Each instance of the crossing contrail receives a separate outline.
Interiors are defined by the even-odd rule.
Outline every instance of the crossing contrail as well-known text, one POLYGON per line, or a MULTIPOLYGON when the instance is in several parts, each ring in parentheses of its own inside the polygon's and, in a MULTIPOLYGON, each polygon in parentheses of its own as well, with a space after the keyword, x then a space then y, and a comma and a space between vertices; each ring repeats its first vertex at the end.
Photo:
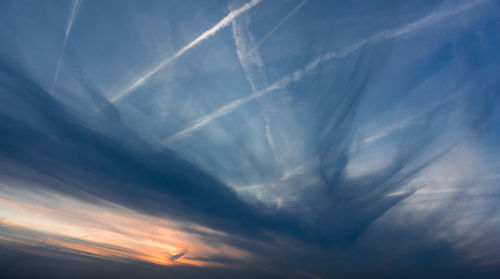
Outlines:
MULTIPOLYGON (((233 20, 232 27, 233 37, 235 41, 239 62, 252 89, 253 94, 259 90, 268 87, 267 77, 264 68, 264 64, 258 50, 259 46, 277 30, 282 25, 302 7, 308 0, 303 0, 295 7, 268 32, 260 41, 256 43, 252 34, 249 29, 250 19, 248 14, 233 20)), ((264 117, 265 122, 266 138, 270 149, 273 155, 276 164, 280 164, 275 152, 275 145, 269 117, 264 117)))
POLYGON ((295 71, 283 77, 273 84, 246 97, 238 99, 218 109, 212 113, 191 122, 188 127, 165 139, 163 143, 168 144, 174 142, 187 136, 191 133, 200 129, 212 121, 232 112, 241 106, 257 98, 275 90, 284 88, 294 82, 301 80, 303 76, 316 69, 321 64, 339 58, 347 56, 367 45, 371 43, 376 43, 384 40, 398 38, 421 30, 459 13, 470 9, 489 0, 477 0, 463 4, 451 9, 432 13, 418 20, 399 28, 386 30, 381 31, 368 38, 346 47, 337 52, 337 51, 330 52, 318 57, 303 68, 295 71))
POLYGON ((230 24, 234 19, 260 3, 263 0, 252 0, 236 10, 232 11, 220 21, 188 44, 174 53, 174 55, 168 58, 146 72, 138 76, 130 85, 110 99, 110 102, 113 103, 132 92, 136 89, 142 86, 150 77, 169 64, 174 61, 185 53, 189 50, 203 41, 213 36, 220 30, 224 28, 230 24))

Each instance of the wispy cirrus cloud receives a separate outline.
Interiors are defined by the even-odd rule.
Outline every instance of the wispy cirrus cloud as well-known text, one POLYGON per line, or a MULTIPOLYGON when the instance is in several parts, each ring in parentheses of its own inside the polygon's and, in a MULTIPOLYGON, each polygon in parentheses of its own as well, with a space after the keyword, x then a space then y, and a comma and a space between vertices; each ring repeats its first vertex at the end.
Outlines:
POLYGON ((381 31, 366 39, 357 42, 338 51, 333 51, 318 57, 301 69, 299 69, 283 77, 276 82, 265 88, 255 92, 251 95, 234 101, 218 109, 212 113, 202 117, 193 121, 184 129, 165 139, 162 143, 169 144, 183 138, 200 129, 212 121, 217 119, 232 112, 245 104, 273 91, 285 88, 291 84, 300 80, 306 75, 310 73, 320 65, 329 61, 347 56, 359 50, 369 44, 410 35, 414 33, 429 27, 437 23, 488 1, 489 0, 477 0, 460 5, 452 9, 434 12, 418 20, 405 25, 399 28, 381 31))
POLYGON ((203 41, 211 37, 217 33, 217 32, 231 24, 233 20, 246 12, 261 2, 263 0, 253 0, 241 6, 239 9, 232 11, 227 15, 220 21, 188 44, 183 47, 177 51, 170 57, 168 59, 164 60, 146 72, 136 77, 134 81, 124 89, 115 95, 109 100, 112 104, 125 96, 129 94, 146 83, 148 79, 160 70, 171 63, 191 49, 203 41))
MULTIPOLYGON (((257 43, 250 30, 251 19, 247 14, 233 20, 232 27, 232 32, 236 47, 236 50, 240 65, 251 88, 253 94, 267 87, 268 87, 268 79, 265 70, 263 61, 258 49, 261 44, 268 38, 282 25, 292 16, 305 4, 307 0, 304 0, 295 7, 282 19, 257 43)), ((270 116, 264 116, 265 126, 265 133, 269 149, 271 150, 275 163, 279 166, 279 162, 276 154, 275 143, 270 123, 270 116)), ((237 5, 237 0, 230 4, 230 9, 237 5)), ((265 108, 266 104, 262 104, 265 108)))

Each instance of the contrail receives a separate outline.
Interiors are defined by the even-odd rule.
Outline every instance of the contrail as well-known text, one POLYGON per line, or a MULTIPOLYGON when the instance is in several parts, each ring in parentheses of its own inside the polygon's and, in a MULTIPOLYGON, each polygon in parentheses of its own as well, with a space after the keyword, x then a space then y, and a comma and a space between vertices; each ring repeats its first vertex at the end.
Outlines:
MULTIPOLYGON (((251 55, 254 53, 253 52, 257 51, 260 46, 261 45, 280 27, 292 16, 309 0, 304 0, 300 3, 293 9, 276 25, 256 44, 248 51, 247 55, 251 55)), ((239 64, 237 63, 230 67, 233 68, 235 67, 239 64)))
MULTIPOLYGON (((259 47, 265 41, 280 27, 291 17, 309 0, 304 0, 301 2, 291 11, 272 29, 248 52, 252 53, 256 52, 259 47)), ((269 120, 270 119, 266 118, 266 126, 265 124, 266 132, 266 137, 268 141, 268 144, 273 152, 273 156, 275 160, 277 163, 279 162, 276 155, 275 150, 275 146, 274 139, 271 132, 270 127, 269 120)))
POLYGON ((262 90, 256 92, 244 98, 239 99, 232 102, 222 107, 214 112, 210 114, 193 121, 189 127, 181 131, 166 139, 164 142, 168 144, 177 140, 185 137, 189 134, 201 128, 206 125, 212 121, 233 111, 237 108, 265 94, 275 90, 284 88, 291 83, 298 80, 302 77, 301 70, 298 70, 293 73, 284 77, 277 82, 262 90))
POLYGON ((245 76, 251 87, 253 92, 260 90, 268 86, 267 82, 267 78, 264 72, 264 65, 261 57, 258 51, 250 51, 256 48, 253 36, 248 27, 250 20, 247 14, 246 15, 232 21, 232 29, 233 37, 235 42, 237 55, 241 66, 244 72, 245 76))
POLYGON ((245 75, 251 86, 253 91, 261 90, 263 86, 267 87, 267 78, 263 69, 264 65, 261 57, 257 50, 262 43, 266 40, 283 24, 301 8, 308 0, 303 0, 295 7, 257 43, 254 42, 254 39, 249 29, 248 30, 249 20, 246 18, 242 18, 233 20, 232 29, 233 35, 236 45, 239 61, 245 73, 245 75))
POLYGON ((77 14, 80 3, 80 0, 74 0, 71 7, 71 12, 67 22, 63 43, 59 56, 56 68, 55 76, 53 81, 49 92, 52 93, 57 82, 62 62, 62 60, 67 43, 72 27, 75 18, 77 14))
MULTIPOLYGON (((277 30, 282 25, 302 7, 308 0, 303 0, 296 6, 283 18, 256 44, 252 34, 249 29, 250 19, 248 15, 245 15, 237 19, 233 20, 232 27, 233 37, 235 41, 237 54, 239 59, 239 62, 252 89, 252 94, 264 88, 268 87, 267 77, 264 70, 264 64, 258 50, 259 46, 277 30)), ((269 148, 277 165, 279 165, 279 161, 276 155, 274 139, 272 134, 269 117, 265 117, 265 133, 269 148)))
POLYGON ((174 142, 187 136, 191 133, 200 129, 212 121, 233 111, 239 107, 263 95, 275 90, 284 88, 292 83, 300 80, 305 75, 316 69, 319 65, 334 59, 341 58, 349 55, 369 44, 379 42, 384 40, 398 38, 421 30, 457 14, 472 8, 480 4, 491 0, 478 0, 463 4, 453 9, 435 12, 418 20, 408 24, 400 28, 381 31, 366 39, 362 40, 339 51, 330 52, 318 57, 303 68, 295 71, 285 76, 276 82, 266 88, 253 93, 252 95, 234 101, 220 108, 214 112, 191 122, 189 126, 183 130, 167 138, 163 142, 167 144, 174 142))
POLYGON ((163 61, 159 64, 145 73, 136 78, 136 80, 126 88, 120 92, 110 99, 110 102, 113 103, 125 96, 129 94, 136 89, 143 85, 150 77, 185 53, 192 48, 201 42, 213 36, 220 30, 229 25, 235 18, 244 13, 258 4, 263 0, 253 0, 243 5, 240 9, 232 11, 225 17, 215 25, 203 33, 194 40, 176 52, 169 58, 163 61))
MULTIPOLYGON (((246 78, 252 89, 252 94, 268 86, 267 77, 264 70, 264 64, 258 51, 256 51, 256 44, 253 35, 249 29, 250 19, 249 15, 246 14, 232 21, 232 32, 236 47, 237 56, 246 78)), ((275 153, 274 139, 273 139, 269 124, 269 120, 267 117, 265 127, 268 144, 277 165, 278 163, 275 153)))
POLYGON ((308 0, 304 0, 300 3, 288 14, 272 29, 258 42, 252 50, 249 50, 252 52, 259 48, 261 44, 271 36, 274 32, 300 9, 308 0))
MULTIPOLYGON (((215 112, 211 114, 194 121, 190 127, 170 137, 165 140, 166 143, 172 142, 183 137, 188 135, 191 132, 197 130, 210 122, 215 119, 226 114, 231 112, 238 107, 246 103, 263 94, 273 90, 278 89, 276 85, 281 84, 278 82, 271 86, 266 87, 264 90, 254 91, 253 94, 245 98, 237 100, 221 108, 215 112)), ((304 0, 298 5, 284 18, 253 47, 244 55, 249 56, 247 55, 253 56, 254 53, 263 42, 268 38, 287 20, 294 14, 296 13, 298 9, 304 5, 307 0, 304 0)), ((249 80, 250 83, 253 90, 257 90, 255 84, 249 80)), ((260 65, 259 61, 261 62, 259 57, 255 63, 260 65)), ((236 37, 235 40, 238 47, 239 40, 236 37)), ((238 55, 241 62, 241 55, 238 49, 238 55)), ((245 62, 241 64, 245 71, 245 62)), ((272 145, 274 148, 274 141, 272 145)))

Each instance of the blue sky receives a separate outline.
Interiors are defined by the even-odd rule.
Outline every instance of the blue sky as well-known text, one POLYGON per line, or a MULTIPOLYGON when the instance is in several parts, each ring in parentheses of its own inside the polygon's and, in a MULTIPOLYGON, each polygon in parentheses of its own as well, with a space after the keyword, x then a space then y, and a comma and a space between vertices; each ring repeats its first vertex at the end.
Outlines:
POLYGON ((0 2, 0 229, 0 257, 7 277, 71 276, 128 277, 219 278, 254 278, 415 277, 438 276, 495 278, 499 272, 500 252, 499 230, 500 116, 498 112, 500 81, 500 41, 499 2, 495 0, 455 1, 323 1, 319 0, 141 1, 23 1, 0 2))

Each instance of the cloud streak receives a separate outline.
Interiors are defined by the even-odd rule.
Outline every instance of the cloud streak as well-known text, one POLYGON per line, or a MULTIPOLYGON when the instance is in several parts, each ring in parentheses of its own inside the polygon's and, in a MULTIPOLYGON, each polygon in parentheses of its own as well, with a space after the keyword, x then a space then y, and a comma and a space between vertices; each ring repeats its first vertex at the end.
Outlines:
POLYGON ((281 19, 279 23, 274 27, 249 51, 252 52, 259 48, 262 43, 264 42, 273 34, 301 8, 308 0, 303 0, 282 19, 281 19))
POLYGON ((71 10, 66 26, 65 34, 61 50, 58 57, 56 69, 53 81, 49 93, 53 93, 56 84, 58 80, 59 75, 62 62, 67 43, 68 39, 70 35, 73 24, 78 12, 79 7, 81 2, 81 0, 74 0, 71 7, 71 10))
POLYGON ((163 68, 171 63, 184 54, 189 50, 197 45, 203 41, 213 36, 219 31, 224 28, 228 26, 234 19, 243 14, 261 2, 263 0, 252 0, 236 10, 232 11, 220 21, 188 44, 174 53, 175 54, 163 61, 151 69, 137 77, 135 79, 131 84, 111 98, 109 102, 113 103, 126 96, 132 92, 146 83, 148 79, 163 68))
POLYGON ((32 242, 33 247, 39 245, 41 241, 30 241, 29 235, 37 235, 42 238, 44 243, 56 247, 68 249, 75 253, 116 260, 124 259, 145 261, 162 265, 183 264, 198 266, 217 265, 209 262, 190 260, 184 257, 188 249, 191 257, 212 257, 216 255, 234 258, 245 258, 245 253, 234 248, 226 246, 212 247, 206 240, 222 234, 194 224, 178 223, 156 217, 145 215, 107 201, 100 201, 98 205, 49 191, 34 191, 25 189, 33 188, 14 181, 5 182, 0 180, 0 212, 9 218, 0 219, 0 225, 25 233, 12 234, 5 230, 0 230, 0 241, 19 241, 26 244, 32 242))
POLYGON ((489 0, 479 0, 466 3, 452 9, 435 12, 418 20, 408 24, 400 28, 382 31, 375 34, 367 39, 362 40, 339 51, 335 51, 327 53, 315 59, 303 68, 295 71, 290 74, 283 77, 279 80, 266 88, 253 93, 252 95, 234 101, 218 109, 212 113, 191 122, 188 127, 167 138, 162 143, 169 144, 179 140, 202 128, 211 122, 234 111, 245 104, 273 91, 285 88, 291 84, 300 80, 307 74, 310 73, 320 65, 331 60, 345 57, 359 50, 369 44, 378 42, 389 39, 393 39, 409 35, 431 26, 437 23, 488 1, 489 0))
MULTIPOLYGON (((247 15, 245 15, 233 20, 232 29, 233 36, 236 46, 236 50, 239 61, 246 78, 250 85, 253 94, 269 86, 268 83, 263 61, 258 49, 261 44, 268 38, 285 22, 301 8, 305 4, 306 0, 301 2, 290 12, 256 44, 256 42, 249 28, 251 18, 247 15)), ((265 133, 269 148, 272 152, 275 163, 279 165, 278 159, 276 153, 274 140, 270 125, 270 118, 265 115, 265 133)), ((267 105, 261 104, 265 107, 267 105)))

